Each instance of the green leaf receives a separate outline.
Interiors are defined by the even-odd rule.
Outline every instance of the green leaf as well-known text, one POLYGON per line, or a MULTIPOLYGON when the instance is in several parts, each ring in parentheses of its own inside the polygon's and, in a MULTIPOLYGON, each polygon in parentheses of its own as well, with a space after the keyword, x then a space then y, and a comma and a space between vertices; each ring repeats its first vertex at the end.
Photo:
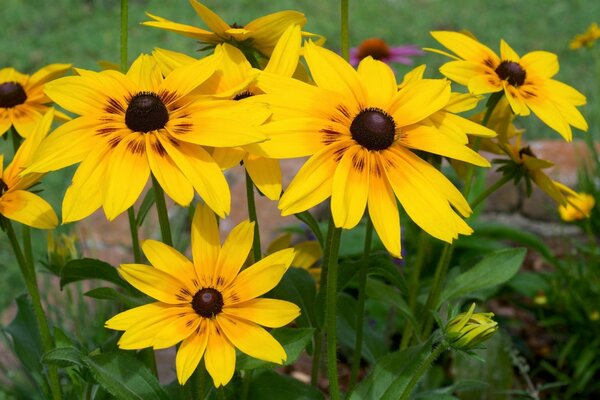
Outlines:
POLYGON ((446 301, 467 295, 473 292, 497 286, 506 282, 514 276, 520 269, 526 253, 526 249, 522 248, 517 248, 513 249, 505 249, 487 254, 484 258, 473 267, 449 280, 446 284, 439 301, 435 308, 437 310, 446 301))
POLYGON ((320 244, 323 249, 324 244, 324 240, 322 232, 320 228, 319 224, 311 213, 307 211, 302 212, 294 214, 294 216, 307 225, 316 238, 320 244))
POLYGON ((62 347, 56 348, 51 350, 42 357, 42 362, 46 364, 51 364, 56 365, 59 367, 65 368, 73 366, 86 367, 81 357, 81 352, 76 348, 72 346, 67 347, 62 347))
POLYGON ((289 301, 295 304, 301 308, 301 315, 295 321, 299 327, 315 327, 317 323, 316 321, 315 308, 316 285, 314 280, 306 270, 298 268, 289 268, 278 285, 265 296, 289 301))
POLYGON ((398 290, 393 287, 382 282, 368 277, 367 284, 367 295, 369 299, 380 301, 386 304, 395 307, 416 329, 418 326, 416 320, 410 308, 398 290))
POLYGON ((101 300, 108 300, 121 302, 129 308, 136 307, 147 303, 146 298, 144 297, 134 297, 128 296, 120 292, 114 288, 108 287, 102 287, 93 289, 84 293, 85 296, 101 300))
POLYGON ((17 312, 14 318, 8 326, 4 330, 12 337, 12 345, 17 356, 28 372, 42 374, 42 365, 40 362, 43 352, 37 324, 30 299, 27 295, 23 294, 16 298, 17 308, 17 312))
MULTIPOLYGON (((339 342, 352 349, 355 345, 356 335, 356 312, 357 302, 354 298, 344 293, 338 295, 337 308, 337 335, 339 342)), ((376 330, 366 322, 363 327, 363 343, 361 356, 371 363, 374 363, 387 352, 386 342, 382 333, 376 330)))
POLYGON ((104 353, 92 356, 83 356, 82 359, 89 369, 96 381, 107 391, 117 398, 123 400, 167 400, 168 396, 159 383, 157 379, 142 362, 130 355, 123 352, 113 352, 111 353, 104 353))
POLYGON ((154 189, 152 186, 147 192, 138 211, 135 222, 137 227, 141 226, 148 212, 151 208, 155 201, 155 194, 154 189))
POLYGON ((316 388, 291 377, 286 375, 281 375, 271 370, 267 370, 254 378, 251 383, 248 398, 255 400, 318 400, 324 398, 322 393, 316 388))
MULTIPOLYGON (((311 340, 314 332, 314 328, 279 328, 271 331, 272 336, 282 345, 287 355, 287 358, 283 365, 289 365, 295 362, 311 340)), ((278 364, 256 359, 245 354, 242 354, 237 357, 236 368, 240 370, 246 370, 260 368, 276 368, 278 364)))
POLYGON ((131 286, 119 276, 116 268, 109 264, 100 260, 89 258, 70 260, 61 270, 61 274, 60 287, 63 288, 66 284, 82 280, 93 279, 99 279, 113 283, 118 286, 125 288, 130 288, 131 286))
POLYGON ((549 288, 548 282, 545 278, 543 272, 520 271, 512 278, 508 284, 516 292, 525 296, 532 297, 541 291, 546 292, 549 288))
POLYGON ((349 397, 350 400, 396 400, 400 397, 417 368, 430 354, 432 339, 420 345, 413 346, 403 350, 389 354, 381 358, 373 367, 370 373, 358 384, 349 397))

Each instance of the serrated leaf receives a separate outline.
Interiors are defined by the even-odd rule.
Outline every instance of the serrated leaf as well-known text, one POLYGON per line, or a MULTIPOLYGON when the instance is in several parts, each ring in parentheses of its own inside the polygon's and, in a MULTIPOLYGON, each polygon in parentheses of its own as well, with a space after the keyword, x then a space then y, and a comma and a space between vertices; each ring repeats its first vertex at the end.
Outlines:
MULTIPOLYGON (((270 332, 275 339, 282 345, 287 355, 287 358, 283 365, 289 365, 296 361, 296 360, 312 339, 314 328, 285 328, 274 329, 270 332)), ((259 368, 274 368, 279 365, 265 361, 256 359, 244 354, 238 356, 236 363, 236 368, 240 370, 247 370, 259 368)))
POLYGON ((50 364, 55 365, 59 367, 65 368, 73 366, 86 367, 81 358, 81 352, 76 348, 72 346, 67 347, 62 347, 56 348, 51 350, 42 357, 42 362, 46 364, 50 364))
POLYGON ((132 356, 123 352, 113 352, 111 353, 104 353, 92 356, 83 356, 82 359, 89 369, 95 379, 104 389, 115 397, 122 400, 168 400, 168 396, 159 383, 157 379, 142 362, 132 356))
POLYGON ((444 302, 464 296, 476 291, 493 287, 505 283, 519 271, 526 253, 526 249, 522 248, 516 248, 514 249, 506 249, 486 254, 486 256, 472 268, 454 277, 447 282, 438 302, 435 308, 437 310, 444 302))
POLYGON ((109 264, 100 260, 89 258, 70 260, 61 270, 61 277, 60 284, 61 290, 66 284, 78 281, 90 279, 97 279, 107 281, 124 288, 130 288, 131 286, 119 276, 116 268, 109 264))

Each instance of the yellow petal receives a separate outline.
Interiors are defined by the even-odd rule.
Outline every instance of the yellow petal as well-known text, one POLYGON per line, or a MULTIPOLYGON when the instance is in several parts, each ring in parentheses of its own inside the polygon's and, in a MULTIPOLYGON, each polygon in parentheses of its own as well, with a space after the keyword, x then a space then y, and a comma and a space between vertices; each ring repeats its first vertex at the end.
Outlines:
POLYGON ((559 70, 558 57, 552 53, 544 51, 533 51, 524 55, 518 63, 525 69, 526 73, 531 73, 544 78, 552 78, 559 70))
POLYGON ((569 143, 572 139, 572 132, 571 128, 558 107, 551 101, 541 101, 531 101, 527 103, 528 106, 535 115, 539 118, 547 125, 556 131, 569 143))
POLYGON ((452 61, 446 63, 440 68, 440 72, 451 80, 463 85, 468 85, 473 78, 480 76, 490 76, 495 75, 494 71, 488 66, 468 61, 452 61))
POLYGON ((207 328, 208 323, 204 320, 202 320, 196 332, 184 340, 181 344, 177 352, 176 359, 176 367, 178 382, 183 386, 195 370, 203 355, 207 346, 208 339, 207 328))
POLYGON ((190 64, 198 60, 186 54, 178 52, 160 48, 155 48, 152 53, 152 55, 155 59, 158 64, 161 71, 164 76, 168 75, 172 71, 180 66, 190 64))
POLYGON ((142 244, 142 249, 149 262, 156 268, 170 275, 184 283, 188 289, 193 295, 199 288, 199 282, 193 264, 182 254, 172 247, 155 240, 145 240, 142 244))
POLYGON ((250 300, 234 305, 228 305, 223 308, 223 314, 252 322, 264 326, 272 328, 281 327, 288 324, 300 315, 300 308, 291 302, 275 299, 269 299, 259 298, 250 300))
POLYGON ((0 214, 7 218, 35 228, 44 229, 51 229, 55 228, 58 222, 57 216, 49 203, 37 195, 23 190, 17 190, 15 191, 9 191, 3 194, 0 198, 0 214))
POLYGON ((159 302, 154 302, 127 310, 118 314, 106 321, 105 326, 106 328, 124 331, 150 318, 156 317, 157 313, 160 313, 167 309, 172 309, 173 307, 167 304, 159 302))
POLYGON ((170 21, 166 19, 146 12, 147 16, 155 21, 148 21, 142 22, 142 25, 154 27, 174 32, 206 42, 211 43, 217 43, 221 41, 215 33, 196 27, 170 21))
POLYGON ((230 28, 229 24, 228 24, 215 13, 201 3, 195 0, 189 0, 190 4, 194 9, 197 15, 202 19, 209 29, 213 31, 218 34, 222 34, 230 28))
POLYGON ((163 77, 159 67, 156 61, 151 55, 142 54, 133 62, 126 75, 131 80, 139 85, 139 90, 142 91, 155 92, 159 85, 161 84, 163 77))
POLYGON ((397 258, 401 258, 401 241, 400 220, 396 198, 385 176, 380 152, 373 157, 372 174, 369 181, 369 191, 368 208, 369 214, 376 232, 384 245, 391 255, 397 258))
POLYGON ((247 153, 246 151, 241 148, 216 147, 211 149, 210 153, 214 160, 219 165, 221 169, 225 170, 233 167, 239 164, 247 153))
POLYGON ((257 156, 249 154, 244 160, 245 167, 253 182, 262 193, 268 198, 275 201, 279 200, 281 193, 281 182, 282 178, 281 171, 278 160, 257 156))
POLYGON ((156 334, 153 340, 152 345, 154 349, 162 349, 170 347, 189 337, 194 334, 202 319, 191 307, 188 309, 182 308, 178 318, 163 326, 161 329, 157 329, 156 334))
POLYGON ((199 203, 196 207, 192 223, 191 240, 191 244, 194 264, 197 275, 200 279, 204 287, 213 284, 213 279, 220 249, 220 243, 219 230, 215 215, 207 205, 199 203))
POLYGON ((388 106, 394 96, 397 92, 397 82, 393 70, 386 64, 380 61, 372 59, 371 55, 361 60, 358 69, 359 78, 363 86, 367 100, 366 104, 370 107, 376 107, 385 110, 388 106))
POLYGON ((140 133, 131 133, 122 139, 112 152, 108 164, 108 168, 106 172, 107 181, 103 206, 104 211, 108 220, 112 220, 133 205, 140 195, 148 180, 150 173, 150 169, 145 148, 146 144, 144 134, 140 133))
POLYGON ((43 84, 49 81, 53 80, 62 75, 63 75, 71 69, 71 64, 50 64, 35 72, 29 79, 29 83, 30 87, 35 87, 43 84))
POLYGON ((131 350, 136 349, 140 349, 153 346, 154 338, 159 331, 173 322, 180 318, 180 314, 183 308, 170 306, 172 307, 166 307, 161 310, 157 310, 153 315, 147 315, 145 319, 136 321, 135 324, 130 325, 118 341, 118 346, 123 349, 131 350))
MULTIPOLYGON (((295 256, 292 262, 291 266, 299 268, 308 269, 315 265, 317 261, 323 257, 323 252, 320 245, 318 241, 305 241, 297 244, 293 247, 295 251, 295 256)), ((287 244, 280 248, 290 247, 289 240, 287 244)))
POLYGON ((230 317, 223 313, 216 316, 216 322, 229 340, 236 348, 252 357, 266 361, 282 364, 287 358, 285 351, 281 345, 264 329, 259 326, 234 317, 230 317))
POLYGON ((418 122, 446 106, 450 98, 450 82, 444 79, 425 79, 408 84, 395 95, 387 111, 393 116, 397 124, 404 126, 418 122))
POLYGON ((491 59, 496 66, 499 62, 498 57, 491 49, 468 36, 459 32, 441 31, 435 31, 430 33, 436 40, 463 59, 478 63, 482 63, 491 59))
POLYGON ((234 347, 225 336, 223 332, 216 325, 215 321, 209 321, 207 328, 208 341, 205 352, 205 364, 208 372, 211 376, 215 387, 225 386, 230 381, 234 374, 236 357, 234 347))
POLYGON ((218 255, 217 265, 215 269, 215 275, 213 278, 213 284, 220 289, 228 286, 236 277, 247 258, 253 243, 254 233, 254 223, 247 220, 242 222, 233 228, 224 242, 222 247, 218 255))
POLYGON ((291 77, 294 73, 298 64, 300 54, 301 42, 301 26, 297 24, 290 24, 281 36, 274 49, 264 70, 264 71, 284 76, 291 77))
POLYGON ((167 102, 166 106, 186 95, 196 88, 202 83, 206 81, 215 71, 220 60, 219 56, 214 54, 190 63, 179 67, 167 75, 160 86, 157 90, 158 94, 169 93, 163 97, 167 97, 172 100, 167 102))
POLYGON ((363 149, 359 146, 353 146, 345 152, 336 169, 333 177, 331 201, 331 209, 334 220, 336 226, 347 229, 351 229, 356 226, 362 217, 366 206, 369 189, 369 178, 371 170, 371 166, 369 152, 363 149))
POLYGON ((224 304, 237 304, 257 297, 267 292, 277 285, 292 261, 294 256, 294 249, 284 249, 268 256, 240 272, 232 285, 223 292, 224 304))
POLYGON ((30 136, 35 129, 39 122, 42 118, 42 113, 31 107, 23 103, 18 109, 13 108, 13 121, 14 127, 17 131, 22 137, 26 137, 30 136), (18 117, 15 117, 15 115, 18 111, 18 117))
POLYGON ((160 301, 170 304, 185 304, 190 303, 194 294, 189 292, 184 284, 178 279, 158 269, 142 264, 122 264, 118 270, 125 280, 144 293, 160 301))
POLYGON ((286 28, 291 25, 296 25, 303 26, 306 22, 306 18, 302 13, 295 11, 285 10, 260 17, 246 24, 244 28, 249 31, 253 42, 253 47, 266 56, 270 56, 278 40, 284 33, 286 28))

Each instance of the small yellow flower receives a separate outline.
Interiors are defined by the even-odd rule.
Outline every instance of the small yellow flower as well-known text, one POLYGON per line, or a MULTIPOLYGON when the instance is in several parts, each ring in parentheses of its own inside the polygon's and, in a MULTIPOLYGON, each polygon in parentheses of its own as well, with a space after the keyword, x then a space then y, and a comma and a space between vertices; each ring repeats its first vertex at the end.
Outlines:
POLYGON ((591 214, 591 212, 595 205, 595 200, 592 195, 585 193, 578 193, 574 195, 567 196, 567 204, 563 205, 560 205, 558 210, 562 219, 567 222, 589 218, 591 214))
POLYGON ((254 222, 245 221, 236 226, 221 246, 216 217, 206 205, 198 205, 192 223, 192 261, 171 247, 152 239, 143 243, 143 252, 152 265, 126 264, 119 266, 120 274, 136 288, 159 301, 120 313, 106 322, 106 328, 125 331, 118 343, 121 349, 167 348, 181 342, 176 358, 176 370, 179 383, 183 385, 195 370, 202 357, 216 387, 227 384, 234 374, 237 349, 255 358, 281 364, 287 356, 283 347, 260 325, 273 328, 284 326, 296 318, 301 310, 294 304, 283 300, 257 298, 277 285, 288 268, 294 256, 294 249, 284 249, 268 256, 245 269, 241 269, 252 247, 254 222))
POLYGON ((594 21, 588 28, 584 33, 576 35, 569 44, 569 48, 573 50, 579 49, 585 47, 589 48, 594 46, 595 42, 600 38, 600 27, 594 21))
POLYGON ((61 233, 56 235, 54 231, 48 231, 47 240, 47 256, 49 265, 58 269, 62 268, 68 261, 78 258, 78 252, 76 244, 77 240, 77 236, 74 234, 69 234, 61 233))
MULTIPOLYGON (((305 15, 296 11, 281 11, 258 18, 245 25, 241 26, 236 23, 230 25, 224 21, 214 12, 197 0, 189 0, 190 4, 199 17, 203 20, 210 30, 203 29, 170 21, 158 16, 146 13, 153 21, 142 22, 143 25, 164 29, 191 37, 210 45, 216 45, 222 43, 228 43, 239 48, 246 53, 253 50, 258 52, 265 57, 270 57, 279 39, 289 25, 293 24, 301 27, 305 25, 307 21, 305 15)), ((321 37, 307 32, 302 32, 303 37, 321 37)))
MULTIPOLYGON (((43 92, 45 83, 65 74, 70 68, 71 64, 50 64, 30 76, 23 74, 12 68, 6 68, 0 69, 0 137, 13 125, 20 136, 27 137, 40 121, 43 115, 48 108, 51 101, 43 92)), ((56 113, 56 116, 66 120, 67 116, 61 113, 56 113)))
POLYGON ((445 339, 453 348, 463 350, 470 350, 475 348, 488 339, 498 330, 498 323, 492 319, 495 313, 473 313, 475 306, 473 302, 468 312, 459 314, 446 324, 445 331, 445 339))
POLYGON ((533 51, 521 57, 503 40, 501 40, 499 56, 489 48, 467 35, 456 32, 439 31, 431 33, 434 38, 457 55, 436 51, 455 59, 441 66, 440 71, 450 79, 468 87, 470 93, 481 94, 503 92, 515 114, 525 116, 532 112, 547 125, 559 133, 568 141, 572 140, 572 127, 585 131, 589 128, 587 123, 577 107, 586 104, 586 97, 574 88, 551 78, 560 70, 556 54, 544 51, 533 51))
POLYGON ((38 229, 53 229, 58 223, 57 217, 50 204, 37 195, 27 190, 39 181, 44 174, 38 173, 28 173, 21 176, 21 172, 27 167, 32 160, 32 156, 48 133, 54 117, 54 110, 49 108, 33 130, 20 146, 9 165, 3 170, 3 155, 0 153, 0 219, 4 217, 38 229))
POLYGON ((319 285, 321 273, 321 268, 318 262, 324 256, 319 242, 312 240, 302 241, 293 246, 291 244, 292 235, 289 233, 285 233, 273 241, 269 246, 267 251, 269 254, 274 252, 291 246, 295 251, 295 256, 290 266, 307 270, 314 280, 319 285))

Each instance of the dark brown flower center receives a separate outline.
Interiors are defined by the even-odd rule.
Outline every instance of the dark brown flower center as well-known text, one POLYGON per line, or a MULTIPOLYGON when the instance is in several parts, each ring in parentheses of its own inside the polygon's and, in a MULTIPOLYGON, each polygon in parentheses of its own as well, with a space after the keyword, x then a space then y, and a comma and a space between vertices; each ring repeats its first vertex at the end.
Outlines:
POLYGON ((520 149, 518 153, 520 158, 522 158, 523 155, 526 155, 532 157, 536 157, 535 155, 529 146, 528 146, 520 149))
POLYGON ((240 100, 253 96, 255 94, 250 91, 246 90, 239 93, 234 96, 233 100, 240 100))
POLYGON ((205 318, 212 318, 221 312, 223 307, 223 296, 219 291, 213 288, 202 288, 194 296, 192 302, 192 307, 197 314, 205 318))
POLYGON ((526 72, 519 63, 511 61, 502 61, 495 70, 500 79, 508 81, 509 84, 517 87, 522 85, 525 81, 526 76, 526 72))
POLYGON ((20 83, 14 82, 5 82, 0 84, 0 108, 11 108, 16 106, 25 102, 27 98, 27 96, 23 88, 20 83))
POLYGON ((6 183, 0 177, 0 198, 8 189, 8 187, 6 183))
POLYGON ((369 150, 385 150, 393 144, 395 136, 395 123, 392 117, 384 111, 377 108, 368 108, 363 110, 355 117, 350 126, 351 137, 358 143, 369 150))
POLYGON ((360 60, 368 56, 370 56, 377 60, 387 59, 390 55, 390 50, 388 46, 384 40, 376 38, 372 38, 364 40, 359 46, 358 49, 357 58, 360 60))
POLYGON ((128 105, 125 116, 125 122, 128 128, 136 132, 141 132, 145 133, 151 131, 163 128, 169 120, 169 114, 167 109, 163 102, 157 94, 150 92, 142 92, 135 95, 131 100, 128 105))

